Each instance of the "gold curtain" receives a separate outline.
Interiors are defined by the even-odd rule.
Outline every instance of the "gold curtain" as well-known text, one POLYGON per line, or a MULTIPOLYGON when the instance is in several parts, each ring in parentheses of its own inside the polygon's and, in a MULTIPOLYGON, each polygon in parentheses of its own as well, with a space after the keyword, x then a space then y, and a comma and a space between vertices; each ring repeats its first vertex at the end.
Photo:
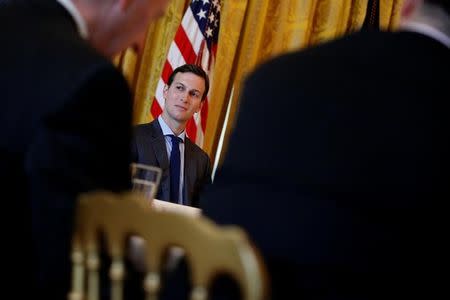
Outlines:
POLYGON ((385 30, 394 30, 398 24, 399 23, 401 6, 402 6, 404 0, 394 0, 396 1, 388 0, 380 0, 380 27, 385 30))
MULTIPOLYGON (((229 119, 225 133, 223 150, 226 149, 228 139, 233 127, 234 121, 239 103, 239 98, 243 80, 248 73, 258 64, 272 57, 281 53, 305 47, 325 41, 346 33, 359 29, 363 23, 368 0, 353 1, 349 0, 315 0, 309 1, 289 0, 283 1, 261 0, 247 0, 248 9, 242 28, 231 29, 227 28, 224 30, 235 30, 242 33, 239 48, 234 62, 235 70, 230 78, 229 86, 234 90, 231 100, 229 119)), ((216 134, 213 140, 210 154, 214 152, 221 127, 212 127, 216 134)), ((222 48, 219 39, 219 50, 228 51, 222 48)), ((228 9, 225 1, 224 10, 228 9)))
MULTIPOLYGON (((234 119, 239 103, 239 96, 242 83, 248 73, 258 64, 276 55, 317 44, 360 29, 364 21, 367 8, 368 0, 285 0, 281 1, 265 0, 222 0, 220 31, 214 77, 212 86, 206 132, 203 148, 210 156, 213 162, 216 155, 217 146, 224 122, 226 110, 231 100, 229 119, 224 138, 224 149, 226 149, 228 137, 233 127, 234 119)), ((136 57, 126 53, 122 57, 120 65, 135 92, 134 113, 134 123, 137 124, 151 121, 150 109, 155 89, 161 73, 168 49, 186 8, 191 0, 172 0, 165 17, 150 26, 145 48, 142 57, 136 57)), ((380 26, 385 29, 393 29, 398 22, 399 10, 402 0, 380 0, 380 26)))

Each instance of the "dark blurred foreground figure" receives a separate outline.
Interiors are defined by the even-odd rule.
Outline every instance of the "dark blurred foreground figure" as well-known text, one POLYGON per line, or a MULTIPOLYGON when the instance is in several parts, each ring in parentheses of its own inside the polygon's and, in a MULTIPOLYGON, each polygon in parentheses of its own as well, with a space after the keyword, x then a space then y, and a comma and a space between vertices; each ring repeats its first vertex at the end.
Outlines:
POLYGON ((79 193, 101 188, 116 191, 129 189, 129 172, 131 129, 131 95, 125 80, 111 63, 111 57, 130 46, 139 47, 144 39, 149 22, 163 14, 168 0, 105 0, 101 1, 83 0, 13 0, 0 3, 0 25, 2 34, 0 83, 1 119, 0 158, 2 193, 9 196, 3 199, 2 245, 3 272, 8 278, 7 290, 14 287, 12 298, 25 299, 28 294, 41 299, 65 299, 68 291, 70 272, 69 253, 75 198, 79 193))
POLYGON ((448 85, 450 30, 449 1, 430 1, 406 0, 403 7, 401 29, 395 33, 381 32, 359 33, 309 49, 281 56, 257 68, 246 80, 239 114, 224 163, 201 202, 205 214, 220 223, 237 224, 245 228, 265 256, 272 279, 272 299, 405 299, 411 295, 429 298, 444 285, 436 270, 443 263, 445 238, 442 211, 443 203, 449 199, 448 128, 447 103, 450 98, 448 85))

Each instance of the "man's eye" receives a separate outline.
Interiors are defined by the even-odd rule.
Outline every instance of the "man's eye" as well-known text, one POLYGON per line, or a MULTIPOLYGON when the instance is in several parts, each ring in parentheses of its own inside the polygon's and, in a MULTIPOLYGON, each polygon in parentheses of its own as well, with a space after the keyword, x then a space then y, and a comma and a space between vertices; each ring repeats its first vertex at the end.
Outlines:
POLYGON ((198 92, 192 92, 190 93, 192 97, 194 97, 198 98, 200 95, 198 92))
POLYGON ((183 86, 176 86, 177 90, 183 91, 182 90, 184 89, 183 86))

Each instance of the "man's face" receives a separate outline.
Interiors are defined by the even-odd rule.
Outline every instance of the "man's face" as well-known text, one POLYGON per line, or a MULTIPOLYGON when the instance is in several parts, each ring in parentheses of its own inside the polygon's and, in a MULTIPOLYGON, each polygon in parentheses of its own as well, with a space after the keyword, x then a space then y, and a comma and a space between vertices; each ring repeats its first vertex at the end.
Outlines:
POLYGON ((171 85, 165 88, 163 94, 165 99, 165 103, 163 115, 167 118, 178 123, 185 124, 196 112, 200 111, 202 104, 202 97, 205 90, 205 82, 203 78, 195 74, 188 72, 184 73, 177 73, 171 85))

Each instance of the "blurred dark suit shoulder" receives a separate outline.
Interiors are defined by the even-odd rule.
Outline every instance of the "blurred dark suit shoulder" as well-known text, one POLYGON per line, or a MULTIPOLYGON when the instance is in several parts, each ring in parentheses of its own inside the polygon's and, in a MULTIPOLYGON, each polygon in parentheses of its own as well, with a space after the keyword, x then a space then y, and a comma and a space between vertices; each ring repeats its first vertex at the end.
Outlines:
POLYGON ((129 164, 130 160, 129 145, 131 134, 131 96, 126 82, 110 61, 99 54, 79 35, 74 21, 64 8, 55 1, 46 0, 10 1, 0 6, 0 24, 2 35, 0 84, 2 108, 0 122, 1 133, 0 146, 1 180, 4 193, 12 195, 14 200, 6 201, 4 210, 14 218, 17 226, 2 226, 9 234, 15 246, 9 258, 17 264, 12 267, 11 278, 21 278, 20 282, 28 282, 30 287, 19 292, 28 293, 37 285, 47 299, 60 298, 67 290, 69 271, 69 248, 72 220, 76 195, 81 192, 102 188, 117 191, 129 188, 129 164))
POLYGON ((273 282, 273 299, 281 299, 291 292, 307 299, 367 299, 388 293, 399 296, 427 290, 425 282, 430 267, 442 258, 438 253, 441 243, 436 222, 443 220, 438 216, 444 198, 436 196, 438 190, 448 194, 445 188, 448 182, 448 117, 444 116, 444 105, 449 96, 447 78, 449 67, 449 49, 429 37, 409 32, 388 33, 379 32, 355 34, 311 48, 277 57, 260 66, 247 78, 242 95, 237 121, 222 168, 218 171, 213 184, 200 202, 204 213, 220 223, 240 224, 248 231, 268 262, 273 282))

